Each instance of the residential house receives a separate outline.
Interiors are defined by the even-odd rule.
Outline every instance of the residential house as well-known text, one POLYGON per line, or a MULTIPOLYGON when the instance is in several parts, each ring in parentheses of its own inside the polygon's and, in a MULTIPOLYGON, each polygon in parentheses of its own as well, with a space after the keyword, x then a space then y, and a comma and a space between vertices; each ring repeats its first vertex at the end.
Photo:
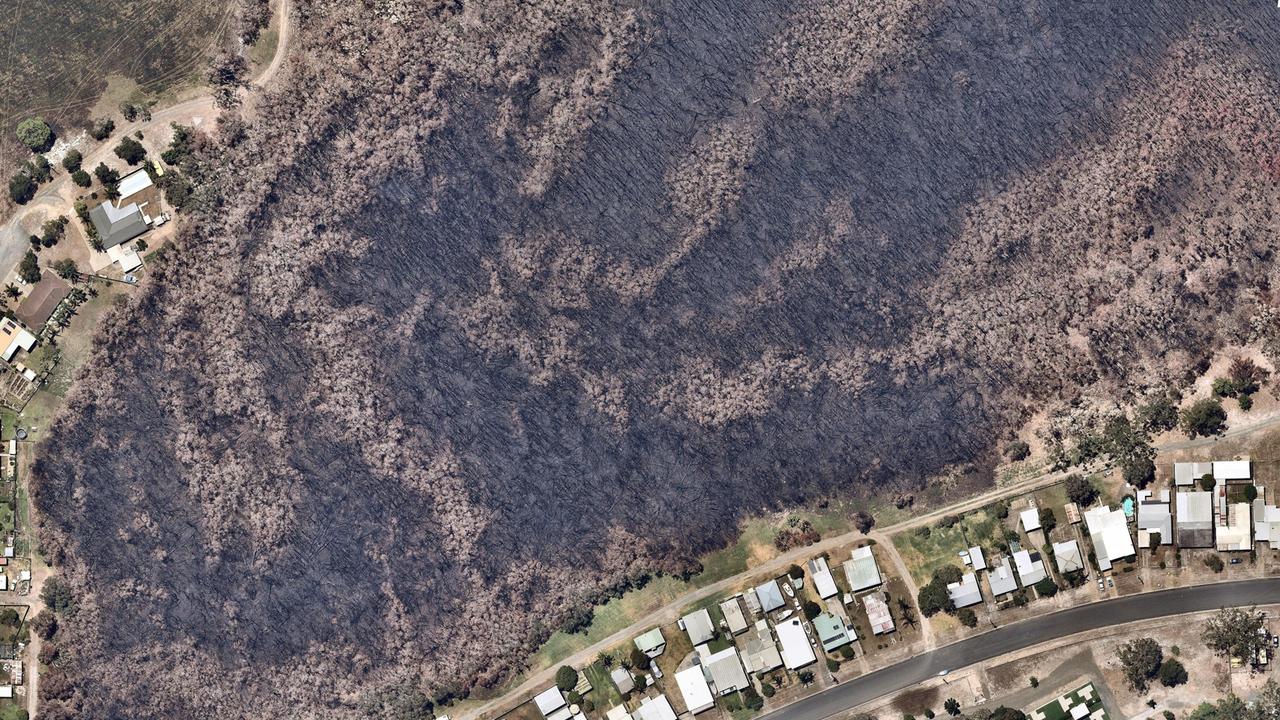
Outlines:
POLYGON ((1174 541, 1169 489, 1164 489, 1156 499, 1150 490, 1139 490, 1137 494, 1137 526, 1139 530, 1139 548, 1147 549, 1153 544, 1170 544, 1174 541), (1158 536, 1158 543, 1152 540, 1153 536, 1158 536))
POLYGON ((709 656, 704 659, 703 666, 713 689, 718 696, 723 696, 736 691, 742 690, 750 686, 750 682, 744 670, 743 665, 735 648, 731 646, 709 656))
POLYGON ((745 637, 743 661, 748 672, 759 675, 773 670, 781 666, 783 662, 766 620, 761 619, 755 623, 753 632, 745 637))
POLYGON ((22 300, 14 314, 21 323, 37 333, 43 328, 58 306, 71 293, 71 286, 56 274, 46 271, 27 296, 22 300))
POLYGON ((730 633, 735 635, 746 631, 748 627, 747 621, 736 596, 720 603, 719 606, 724 617, 730 633))
POLYGON ((1213 547, 1215 543, 1213 508, 1213 498, 1211 493, 1206 491, 1177 491, 1175 498, 1177 544, 1182 548, 1202 548, 1213 547))
POLYGON ((634 720, 632 715, 627 712, 625 705, 618 705, 610 708, 606 711, 606 720, 634 720))
POLYGON ((1180 487, 1192 487, 1204 476, 1213 474, 1212 462, 1179 462, 1174 464, 1174 470, 1175 486, 1180 487))
POLYGON ((552 686, 534 697, 535 704, 546 720, 568 720, 571 716, 570 710, 562 693, 558 687, 552 686))
POLYGON ((975 572, 985 570, 987 567, 985 558, 981 547, 977 546, 973 546, 962 552, 962 558, 967 566, 968 564, 975 572))
POLYGON ((621 694, 626 694, 634 690, 634 679, 631 673, 627 668, 619 666, 612 669, 610 673, 610 678, 621 694))
POLYGON ((1052 546, 1055 560, 1060 573, 1065 574, 1070 572, 1083 571, 1085 567, 1084 560, 1078 542, 1074 539, 1064 542, 1056 543, 1052 546))
POLYGON ((675 680, 680 691, 686 707, 690 713, 695 714, 702 712, 714 706, 714 698, 706 679, 702 666, 696 664, 675 673, 675 680))
POLYGON ((948 584, 947 591, 955 607, 960 608, 980 603, 982 599, 981 591, 974 573, 970 572, 963 575, 961 581, 948 584))
MULTIPOLYGON (((1253 549, 1252 529, 1253 531, 1252 507, 1249 502, 1239 502, 1235 503, 1224 503, 1223 507, 1224 511, 1219 515, 1215 530, 1216 536, 1216 549, 1223 552, 1240 551, 1249 551, 1253 549)), ((1225 491, 1225 485, 1221 488, 1225 491)))
POLYGON ((688 614, 681 618, 680 624, 689 637, 692 645, 696 646, 709 641, 715 637, 715 628, 708 611, 704 608, 688 614))
POLYGON ((29 352, 35 347, 36 337, 14 319, 6 316, 0 319, 0 345, 5 348, 2 356, 5 361, 11 361, 19 349, 29 352))
POLYGON ((988 578, 992 596, 997 599, 1003 595, 1017 591, 1019 586, 1008 557, 1004 557, 993 566, 988 574, 988 578))
POLYGON ((1032 586, 1047 576, 1044 564, 1038 553, 1034 554, 1024 549, 1014 553, 1013 557, 1015 566, 1022 585, 1026 587, 1032 586))
POLYGON ((817 660, 800 619, 792 618, 774 626, 781 646, 781 656, 786 669, 795 670, 810 664, 817 660))
POLYGON ((1114 563, 1134 557, 1136 553, 1128 527, 1127 520, 1123 511, 1101 506, 1084 512, 1085 521, 1088 528, 1100 569, 1104 571, 1110 570, 1114 563))
POLYGON ((866 595, 863 599, 864 606, 874 635, 886 634, 895 630, 895 626, 890 609, 887 602, 885 592, 877 591, 866 595))
POLYGON ((854 639, 841 619, 831 613, 822 613, 813 619, 813 625, 824 651, 831 652, 851 643, 854 639))
POLYGON ((651 658, 655 658, 661 655, 665 650, 665 639, 660 628, 655 628, 635 638, 633 642, 638 649, 647 656, 651 658))
POLYGON ((820 598, 824 599, 834 596, 839 592, 825 557, 819 556, 808 562, 809 570, 820 598))
POLYGON ((1034 507, 1023 511, 1020 514, 1021 523, 1026 533, 1030 533, 1037 530, 1041 530, 1042 526, 1038 509, 1034 507))
POLYGON ((842 564, 853 593, 881 585, 882 579, 871 547, 869 545, 852 550, 851 559, 842 564))
POLYGON ((1221 484, 1229 482, 1248 481, 1251 477, 1250 460, 1235 460, 1233 461, 1212 461, 1212 473, 1217 483, 1221 484))
MULTIPOLYGON (((122 252, 116 248, 148 231, 153 223, 158 224, 160 215, 159 193, 145 170, 140 170, 123 177, 118 184, 119 198, 113 202, 109 201, 102 203, 90 211, 90 219, 97 233, 103 248, 114 259, 122 261, 122 268, 126 265, 122 252)), ((135 267, 139 262, 134 254, 129 263, 135 267)))
POLYGON ((762 612, 767 613, 782 607, 785 603, 782 593, 776 581, 771 579, 756 587, 754 591, 758 599, 762 612))
POLYGON ((1265 498, 1265 488, 1259 487, 1259 493, 1253 504, 1253 514, 1255 525, 1254 533, 1256 542, 1268 542, 1272 549, 1280 548, 1280 508, 1275 505, 1267 505, 1265 498))
POLYGON ((642 698, 638 707, 633 714, 635 720, 676 720, 676 715, 666 696, 661 693, 656 696, 642 698))

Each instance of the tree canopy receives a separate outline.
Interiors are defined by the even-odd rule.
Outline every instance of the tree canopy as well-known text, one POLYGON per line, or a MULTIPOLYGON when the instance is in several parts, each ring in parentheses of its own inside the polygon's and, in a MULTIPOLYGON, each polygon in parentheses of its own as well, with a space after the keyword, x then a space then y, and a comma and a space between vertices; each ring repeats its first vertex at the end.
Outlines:
POLYGON ((52 146, 54 135, 49 125, 39 116, 22 121, 17 128, 17 135, 19 140, 33 152, 44 152, 52 146))

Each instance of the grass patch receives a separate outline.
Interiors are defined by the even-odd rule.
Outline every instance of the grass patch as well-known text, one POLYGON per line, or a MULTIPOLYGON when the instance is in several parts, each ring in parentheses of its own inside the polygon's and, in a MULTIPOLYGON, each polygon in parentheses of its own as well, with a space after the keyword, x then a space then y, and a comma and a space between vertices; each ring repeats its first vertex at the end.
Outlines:
MULTIPOLYGON (((1108 720, 1109 717, 1097 692, 1092 683, 1090 683, 1062 696, 1068 700, 1068 708, 1073 707, 1079 704, 1085 704, 1089 710, 1091 716, 1095 711, 1102 710, 1100 720, 1108 720), (1086 693, 1089 697, 1088 702, 1083 698, 1086 693)), ((1071 716, 1069 710, 1064 710, 1058 697, 1038 709, 1038 713, 1042 714, 1046 720, 1069 720, 1071 716)))
POLYGON ((598 711, 602 713, 605 709, 622 704, 622 697, 610 676, 609 671, 597 662, 586 667, 583 671, 592 685, 592 690, 586 695, 593 703, 598 711))
POLYGON ((929 582, 935 570, 946 565, 963 566, 958 553, 974 545, 981 546, 988 556, 995 548, 1004 548, 1004 522, 983 508, 964 516, 961 520, 950 527, 943 527, 939 524, 929 527, 927 535, 918 529, 901 532, 893 537, 894 544, 917 583, 922 584, 929 582))
POLYGON ((127 77, 136 87, 151 93, 160 92, 188 79, 195 71, 203 68, 211 51, 225 35, 230 22, 231 4, 220 0, 191 0, 177 3, 166 0, 65 0, 54 3, 7 3, 6 27, 15 29, 8 35, 8 61, 0 67, 0 107, 7 108, 2 134, 10 139, 19 120, 37 114, 63 128, 63 135, 75 134, 68 125, 81 121, 107 88, 107 76, 127 77))

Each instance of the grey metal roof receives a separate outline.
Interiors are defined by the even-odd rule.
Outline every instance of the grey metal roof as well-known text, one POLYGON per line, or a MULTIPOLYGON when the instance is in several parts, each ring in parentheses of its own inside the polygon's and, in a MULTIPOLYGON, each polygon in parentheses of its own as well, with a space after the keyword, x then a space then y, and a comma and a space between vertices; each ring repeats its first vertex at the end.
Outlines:
POLYGON ((122 208, 116 208, 107 201, 90 210, 90 218, 99 236, 104 250, 124 243, 146 232, 149 228, 143 218, 141 211, 135 203, 122 208))

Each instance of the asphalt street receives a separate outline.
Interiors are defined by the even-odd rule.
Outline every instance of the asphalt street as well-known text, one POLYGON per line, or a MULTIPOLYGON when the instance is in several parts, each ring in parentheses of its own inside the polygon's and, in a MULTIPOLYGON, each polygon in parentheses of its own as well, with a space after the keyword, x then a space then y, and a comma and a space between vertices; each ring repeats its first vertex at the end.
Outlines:
POLYGON ((1078 633, 1126 623, 1231 606, 1265 605, 1280 602, 1280 577, 1219 583, 1140 594, 1086 604, 1001 627, 842 683, 763 716, 763 720, 819 720, 914 685, 935 676, 941 671, 958 669, 1005 654, 1078 633))

